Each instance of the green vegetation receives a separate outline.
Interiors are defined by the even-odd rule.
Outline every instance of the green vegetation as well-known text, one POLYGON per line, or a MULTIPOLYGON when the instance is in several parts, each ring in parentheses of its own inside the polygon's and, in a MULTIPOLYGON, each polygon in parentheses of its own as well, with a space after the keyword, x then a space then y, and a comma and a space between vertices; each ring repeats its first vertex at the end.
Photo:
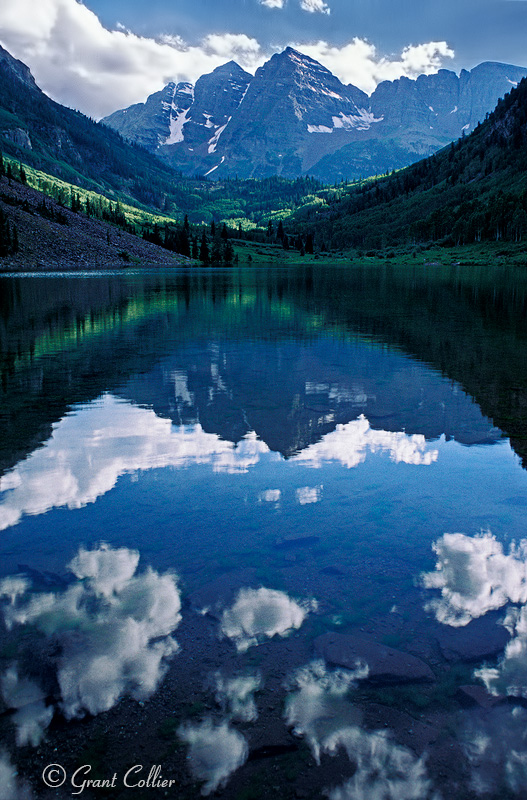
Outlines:
POLYGON ((432 243, 446 247, 495 242, 522 243, 527 235, 527 80, 524 80, 499 102, 496 109, 472 134, 453 143, 439 153, 391 175, 359 182, 349 187, 343 185, 331 192, 319 192, 324 204, 314 208, 300 208, 289 221, 300 232, 314 234, 319 246, 334 249, 353 249, 357 255, 371 257, 381 254, 394 258, 403 252, 421 256, 432 243))

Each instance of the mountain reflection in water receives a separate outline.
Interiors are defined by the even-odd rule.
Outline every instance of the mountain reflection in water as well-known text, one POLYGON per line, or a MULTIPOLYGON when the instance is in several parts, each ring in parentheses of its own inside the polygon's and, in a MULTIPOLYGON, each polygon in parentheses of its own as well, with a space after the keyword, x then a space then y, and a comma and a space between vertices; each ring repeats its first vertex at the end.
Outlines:
POLYGON ((498 265, 487 268, 243 269, 99 277, 0 278, 0 586, 3 626, 0 638, 0 781, 16 799, 45 797, 41 770, 62 758, 68 773, 92 759, 101 778, 140 764, 160 764, 184 800, 221 790, 227 798, 255 797, 409 800, 521 797, 527 792, 525 705, 527 694, 527 547, 525 540, 527 408, 526 314, 527 278, 498 265))

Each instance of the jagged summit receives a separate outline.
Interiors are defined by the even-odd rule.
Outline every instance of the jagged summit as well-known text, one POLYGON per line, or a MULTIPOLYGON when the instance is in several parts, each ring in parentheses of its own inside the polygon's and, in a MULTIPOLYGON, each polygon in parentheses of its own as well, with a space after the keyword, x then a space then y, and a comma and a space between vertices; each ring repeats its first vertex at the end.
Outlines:
POLYGON ((155 151, 184 174, 201 174, 214 178, 238 175, 245 178, 278 175, 292 178, 306 173, 328 182, 340 179, 376 174, 404 166, 431 154, 474 128, 507 92, 527 73, 527 68, 487 61, 460 75, 444 68, 434 74, 381 82, 370 97, 353 85, 345 85, 328 69, 313 58, 290 46, 275 54, 251 76, 234 61, 230 61, 197 80, 191 101, 189 89, 168 90, 178 96, 172 105, 162 93, 153 94, 145 103, 117 112, 103 120, 123 134, 155 151))

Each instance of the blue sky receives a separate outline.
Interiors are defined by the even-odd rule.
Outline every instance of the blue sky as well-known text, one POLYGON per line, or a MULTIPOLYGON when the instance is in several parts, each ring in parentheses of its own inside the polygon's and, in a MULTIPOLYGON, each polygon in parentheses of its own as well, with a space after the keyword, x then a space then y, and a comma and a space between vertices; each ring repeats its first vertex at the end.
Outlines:
POLYGON ((458 71, 489 59, 527 66, 527 0, 422 0, 421 4, 404 0, 148 0, 42 0, 0 0, 0 43, 30 66, 41 87, 59 101, 97 117, 143 99, 169 80, 196 80, 199 75, 232 58, 252 72, 273 53, 291 44, 321 61, 344 81, 371 92, 380 80, 437 71, 441 66, 458 71))

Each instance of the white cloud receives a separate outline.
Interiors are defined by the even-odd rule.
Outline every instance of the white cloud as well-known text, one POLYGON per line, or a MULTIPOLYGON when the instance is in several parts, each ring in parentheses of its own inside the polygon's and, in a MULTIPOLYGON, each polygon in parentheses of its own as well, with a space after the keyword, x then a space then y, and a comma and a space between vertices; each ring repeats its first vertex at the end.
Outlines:
POLYGON ((33 796, 29 786, 18 778, 18 772, 15 766, 12 765, 8 754, 4 751, 0 751, 0 800, 31 800, 33 796))
MULTIPOLYGON (((181 600, 175 577, 171 572, 161 575, 150 568, 136 575, 139 554, 126 548, 116 549, 102 545, 94 551, 81 550, 68 566, 78 580, 62 593, 30 593, 16 597, 3 611, 8 630, 17 625, 31 624, 48 636, 53 636, 61 644, 61 654, 58 664, 57 678, 61 693, 61 708, 66 718, 81 717, 86 712, 97 714, 114 706, 125 693, 139 700, 147 699, 156 689, 165 673, 168 659, 179 649, 171 635, 180 622, 181 600)), ((4 677, 3 691, 13 695, 12 684, 4 677)))
POLYGON ((304 620, 310 611, 316 610, 317 605, 315 601, 305 601, 300 604, 293 600, 285 593, 280 591, 263 588, 257 589, 242 589, 238 594, 233 606, 224 611, 221 620, 221 634, 233 640, 239 652, 244 652, 251 646, 258 644, 260 640, 278 635, 282 637, 289 635, 292 631, 300 628, 304 620))
POLYGON ((505 554, 501 543, 489 532, 472 537, 459 533, 445 534, 433 546, 438 558, 435 571, 421 576, 424 587, 441 590, 441 596, 429 602, 427 608, 433 611, 440 622, 456 627, 464 626, 472 620, 509 603, 517 604, 508 609, 503 623, 512 637, 496 667, 484 666, 474 671, 475 678, 481 679, 490 693, 527 697, 527 539, 511 545, 509 554, 505 554))
POLYGON ((509 555, 504 554, 502 545, 489 531, 472 537, 459 533, 445 533, 433 546, 438 558, 435 571, 422 575, 422 582, 426 588, 439 589, 442 596, 429 602, 426 609, 433 611, 440 622, 455 627, 465 626, 473 619, 484 615, 489 611, 503 607, 508 602, 527 603, 527 540, 523 540, 516 546, 512 544, 509 555))
POLYGON ((400 55, 391 58, 380 55, 375 46, 363 39, 356 37, 351 41, 338 48, 323 40, 313 43, 297 43, 292 46, 319 61, 336 75, 346 84, 350 83, 368 93, 373 92, 379 82, 386 80, 394 80, 403 76, 414 78, 421 74, 432 74, 440 69, 445 59, 454 58, 454 51, 444 42, 429 42, 404 48, 400 55))
POLYGON ((391 741, 386 731, 367 732, 356 726, 352 726, 336 733, 327 740, 325 750, 331 755, 335 754, 343 747, 348 756, 356 765, 356 770, 352 778, 343 785, 328 792, 329 800, 371 800, 376 797, 386 800, 440 800, 439 795, 434 791, 426 770, 425 757, 417 758, 412 751, 391 741))
POLYGON ((227 721, 215 725, 211 719, 207 719, 197 724, 188 723, 180 728, 178 732, 179 736, 190 745, 188 759, 191 772, 195 778, 205 782, 201 791, 202 795, 207 795, 226 784, 231 774, 246 762, 248 755, 248 745, 245 737, 231 727, 227 721))
MULTIPOLYGON (((52 435, 44 447, 37 450, 15 468, 0 479, 0 492, 6 492, 0 503, 0 530, 16 524, 24 514, 34 515, 44 513, 54 507, 80 508, 96 500, 114 487, 120 476, 142 470, 170 466, 182 468, 191 464, 208 464, 216 472, 245 472, 270 450, 254 433, 250 433, 236 446, 214 434, 206 433, 200 425, 174 427, 170 419, 162 419, 153 412, 120 401, 110 395, 105 395, 99 400, 65 417, 54 426, 52 435)), ((16 587, 10 586, 9 591, 15 591, 16 587)))
POLYGON ((314 661, 294 673, 290 682, 292 690, 286 701, 285 720, 297 735, 304 736, 318 764, 322 753, 334 756, 343 748, 355 766, 353 777, 342 786, 323 792, 332 800, 431 800, 438 800, 427 777, 424 757, 417 759, 410 750, 391 741, 387 731, 365 731, 360 726, 360 710, 349 700, 348 693, 357 681, 368 677, 368 666, 359 663, 354 670, 341 670, 329 671, 323 661, 314 661))
POLYGON ((276 503, 280 501, 281 495, 281 489, 270 489, 262 492, 258 495, 259 502, 272 502, 276 503))
POLYGON ((323 485, 312 487, 307 486, 296 489, 295 493, 297 502, 301 505, 313 504, 319 502, 322 498, 322 493, 323 485))
POLYGON ((330 13, 330 9, 328 5, 322 0, 300 0, 300 5, 301 9, 310 13, 321 13, 329 15, 330 13))
POLYGON ((38 746, 44 735, 44 731, 49 725, 53 716, 53 708, 45 705, 45 695, 38 685, 31 680, 19 677, 17 666, 13 665, 0 677, 0 686, 3 699, 9 709, 17 709, 12 718, 16 728, 16 741, 18 746, 23 746, 29 744, 34 747, 38 746))
POLYGON ((520 608, 510 608, 503 623, 513 637, 508 643, 502 657, 496 667, 483 666, 475 671, 474 675, 483 681, 488 691, 495 695, 503 694, 527 698, 527 605, 520 608))
POLYGON ((366 678, 368 674, 368 667, 364 664, 358 664, 355 670, 341 670, 329 671, 321 659, 297 670, 289 681, 293 690, 287 698, 285 712, 286 723, 298 736, 305 736, 317 763, 320 763, 321 750, 325 748, 327 739, 336 732, 360 721, 360 712, 346 697, 348 691, 358 680, 366 678))
MULTIPOLYGON (((143 102, 149 94, 162 88, 170 80, 195 82, 199 77, 232 58, 251 73, 273 53, 264 51, 257 39, 241 33, 210 34, 197 44, 187 44, 178 34, 162 35, 157 39, 138 36, 118 24, 115 30, 106 29, 94 12, 76 0, 4 0, 0 5, 0 42, 16 57, 28 64, 41 88, 58 101, 97 118, 134 103, 143 102)), ((356 38, 339 48, 324 41, 293 44, 296 48, 319 60, 346 83, 350 82, 371 93, 380 80, 437 72, 445 58, 453 57, 453 52, 445 42, 430 42, 406 47, 398 57, 382 57, 369 42, 356 38)), ((308 12, 330 13, 325 0, 301 0, 301 6, 308 12)), ((261 0, 268 8, 285 8, 285 0, 261 0)))
MULTIPOLYGON (((283 456, 270 452, 267 445, 251 431, 236 445, 204 430, 199 423, 175 428, 170 419, 159 418, 152 410, 137 407, 109 395, 103 397, 67 416, 54 425, 52 436, 44 446, 36 451, 0 479, 0 530, 16 525, 24 515, 38 515, 60 506, 77 509, 95 501, 114 487, 121 476, 144 470, 171 466, 181 468, 194 464, 208 465, 214 472, 231 473, 245 473, 264 457, 283 462, 283 456)), ((393 461, 417 465, 430 464, 437 459, 437 450, 426 450, 425 436, 372 430, 367 419, 363 416, 347 425, 337 425, 337 429, 290 460, 316 469, 329 461, 337 461, 347 468, 355 467, 366 459, 368 453, 388 453, 393 461)), ((296 499, 303 504, 320 500, 322 486, 299 488, 296 499)), ((262 501, 277 502, 281 495, 277 488, 259 496, 262 501)), ((11 584, 4 591, 11 593, 18 590, 11 584)))
POLYGON ((224 712, 229 713, 230 718, 248 722, 256 720, 258 715, 254 698, 254 694, 261 686, 261 676, 252 674, 230 678, 224 678, 219 672, 215 676, 216 692, 216 700, 221 706, 224 712))
POLYGON ((244 68, 253 69, 263 62, 258 41, 243 34, 208 35, 199 45, 189 46, 176 36, 155 40, 138 36, 123 29, 107 30, 91 10, 75 0, 4 0, 0 5, 0 42, 14 55, 29 65, 39 85, 55 100, 98 118, 132 103, 139 102, 171 80, 194 80, 234 57, 244 68))
POLYGON ((273 9, 284 9, 286 2, 286 0, 259 0, 260 4, 268 8, 273 9))
POLYGON ((388 453, 392 461, 416 465, 428 465, 437 460, 438 450, 426 450, 426 441, 424 436, 420 434, 408 435, 403 432, 395 432, 372 429, 366 417, 362 413, 358 419, 346 424, 339 424, 334 431, 324 436, 321 441, 311 445, 290 460, 312 467, 318 467, 329 461, 337 461, 347 468, 352 468, 365 461, 368 452, 372 453, 381 452, 388 453))

